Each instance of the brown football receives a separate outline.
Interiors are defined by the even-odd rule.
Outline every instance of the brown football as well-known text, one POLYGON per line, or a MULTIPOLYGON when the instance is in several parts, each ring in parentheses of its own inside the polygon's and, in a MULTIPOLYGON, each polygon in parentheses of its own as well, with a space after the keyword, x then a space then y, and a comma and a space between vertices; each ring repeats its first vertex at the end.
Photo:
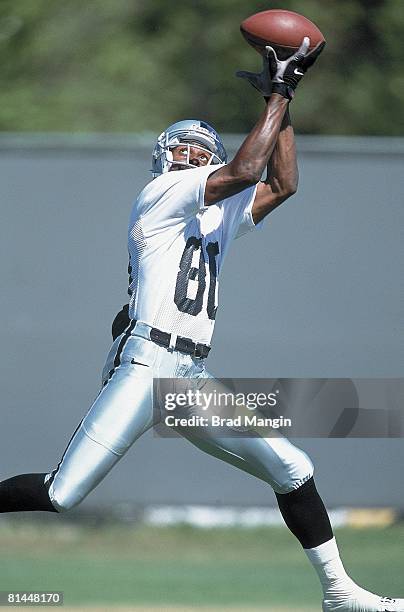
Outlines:
POLYGON ((305 36, 310 37, 310 49, 314 48, 321 42, 325 40, 323 34, 315 24, 305 17, 297 13, 291 11, 279 9, 271 9, 254 14, 243 21, 240 26, 241 33, 250 45, 256 49, 259 53, 263 53, 267 44, 275 47, 277 51, 282 50, 285 57, 296 51, 300 46, 305 36))

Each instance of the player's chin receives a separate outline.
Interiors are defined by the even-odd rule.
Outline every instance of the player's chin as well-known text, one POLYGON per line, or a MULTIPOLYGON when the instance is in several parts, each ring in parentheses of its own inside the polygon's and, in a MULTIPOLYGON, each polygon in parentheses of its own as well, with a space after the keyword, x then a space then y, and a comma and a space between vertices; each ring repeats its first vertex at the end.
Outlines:
POLYGON ((191 168, 187 166, 181 165, 173 164, 170 169, 170 171, 185 170, 191 169, 194 166, 191 166, 191 168))

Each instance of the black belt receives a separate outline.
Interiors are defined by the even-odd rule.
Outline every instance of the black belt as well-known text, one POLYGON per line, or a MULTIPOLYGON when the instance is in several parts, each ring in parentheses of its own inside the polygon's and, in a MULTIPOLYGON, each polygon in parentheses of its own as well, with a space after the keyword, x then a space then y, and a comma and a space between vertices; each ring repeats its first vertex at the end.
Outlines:
MULTIPOLYGON (((174 348, 178 351, 199 358, 206 358, 208 355, 211 347, 200 343, 194 343, 191 339, 178 336, 174 348)), ((162 331, 155 328, 150 328, 150 339, 157 344, 167 348, 170 346, 171 334, 162 331)))

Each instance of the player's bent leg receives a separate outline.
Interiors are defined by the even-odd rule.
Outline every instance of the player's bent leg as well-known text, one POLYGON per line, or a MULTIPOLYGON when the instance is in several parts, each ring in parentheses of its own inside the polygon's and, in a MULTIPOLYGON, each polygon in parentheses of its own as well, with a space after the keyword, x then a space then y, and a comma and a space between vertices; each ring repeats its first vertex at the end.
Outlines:
POLYGON ((50 472, 47 479, 50 500, 59 512, 67 511, 81 502, 102 480, 127 451, 139 436, 153 425, 152 388, 153 381, 151 368, 139 364, 133 365, 129 363, 119 367, 107 384, 102 390, 72 438, 56 470, 50 472))
POLYGON ((140 435, 152 426, 154 417, 152 396, 154 364, 158 353, 158 346, 141 337, 131 337, 129 332, 121 337, 113 344, 104 369, 104 385, 96 400, 74 433, 56 469, 46 474, 26 474, 17 476, 0 483, 0 512, 8 512, 30 510, 66 511, 78 504, 100 482, 140 435))
POLYGON ((89 437, 81 425, 70 444, 59 468, 47 475, 47 482, 49 486, 49 498, 58 512, 65 512, 76 506, 96 487, 123 455, 119 455, 89 437))
POLYGON ((126 452, 137 438, 153 424, 152 395, 153 375, 151 366, 153 357, 142 355, 144 363, 133 364, 131 357, 115 368, 113 373, 73 435, 57 468, 48 474, 25 474, 13 477, 0 483, 0 512, 29 511, 66 511, 77 505, 106 475, 126 452))
MULTIPOLYGON (((228 428, 226 435, 215 435, 215 428, 204 428, 199 433, 189 429, 179 429, 180 433, 196 446, 202 450, 243 470, 270 484, 276 493, 288 493, 297 489, 311 478, 314 470, 313 465, 308 455, 285 438, 279 436, 272 438, 248 437, 243 433, 228 428)), ((222 433, 225 428, 221 428, 222 433)))
POLYGON ((324 591, 323 612, 404 612, 404 600, 395 600, 378 596, 366 591, 354 583, 346 573, 340 558, 327 512, 314 484, 312 463, 308 456, 286 439, 278 436, 271 438, 246 437, 233 430, 227 431, 226 436, 215 434, 214 428, 204 428, 199 432, 189 428, 178 431, 200 449, 270 484, 275 492, 282 515, 288 527, 300 542, 320 579, 324 591))
MULTIPOLYGON (((198 428, 179 428, 178 432, 202 450, 235 466, 255 476, 271 485, 275 492, 281 494, 288 493, 298 488, 312 477, 314 469, 311 460, 305 452, 294 445, 286 438, 273 429, 274 435, 270 437, 263 437, 255 430, 247 431, 243 429, 232 428, 226 425, 214 426, 209 424, 198 428)), ((198 379, 199 390, 205 393, 222 391, 225 395, 229 390, 205 370, 201 368, 194 377, 198 379)), ((210 412, 205 412, 206 407, 199 405, 193 405, 188 410, 188 414, 204 417, 210 412)))
POLYGON ((277 487, 276 495, 281 512, 288 527, 299 540, 318 575, 323 588, 323 612, 404 612, 404 600, 382 597, 368 592, 357 585, 347 574, 340 558, 338 548, 334 538, 327 512, 314 484, 312 463, 305 453, 296 447, 291 448, 286 444, 274 444, 274 440, 268 438, 266 447, 257 442, 258 438, 251 438, 252 444, 246 443, 238 438, 214 438, 196 435, 189 430, 178 431, 201 450, 277 487), (282 468, 285 474, 281 479, 282 468))

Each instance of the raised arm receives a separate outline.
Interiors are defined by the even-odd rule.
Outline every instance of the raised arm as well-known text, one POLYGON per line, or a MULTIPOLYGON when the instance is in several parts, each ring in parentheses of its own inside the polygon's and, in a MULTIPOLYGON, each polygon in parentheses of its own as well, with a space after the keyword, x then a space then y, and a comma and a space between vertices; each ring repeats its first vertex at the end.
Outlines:
POLYGON ((265 109, 258 121, 237 152, 233 160, 209 176, 205 187, 205 204, 209 205, 233 195, 259 182, 273 152, 277 142, 284 115, 289 101, 279 94, 271 94, 265 109))
POLYGON ((256 225, 263 218, 297 191, 298 181, 299 176, 296 155, 296 151, 293 127, 290 120, 289 109, 286 110, 280 129, 277 141, 272 154, 268 162, 266 179, 258 184, 256 195, 252 209, 253 220, 256 225))
POLYGON ((254 220, 258 221, 296 191, 297 182, 297 172, 293 132, 288 115, 284 119, 289 101, 293 98, 295 89, 306 71, 314 62, 323 48, 323 42, 309 53, 310 39, 305 37, 297 53, 286 60, 279 60, 273 48, 267 46, 267 54, 264 58, 263 71, 259 74, 242 72, 237 75, 245 78, 268 99, 266 107, 252 130, 243 143, 232 161, 210 175, 207 181, 205 193, 205 204, 209 205, 233 195, 259 182, 266 167, 270 164, 266 181, 259 184, 256 202, 253 209, 254 220))

